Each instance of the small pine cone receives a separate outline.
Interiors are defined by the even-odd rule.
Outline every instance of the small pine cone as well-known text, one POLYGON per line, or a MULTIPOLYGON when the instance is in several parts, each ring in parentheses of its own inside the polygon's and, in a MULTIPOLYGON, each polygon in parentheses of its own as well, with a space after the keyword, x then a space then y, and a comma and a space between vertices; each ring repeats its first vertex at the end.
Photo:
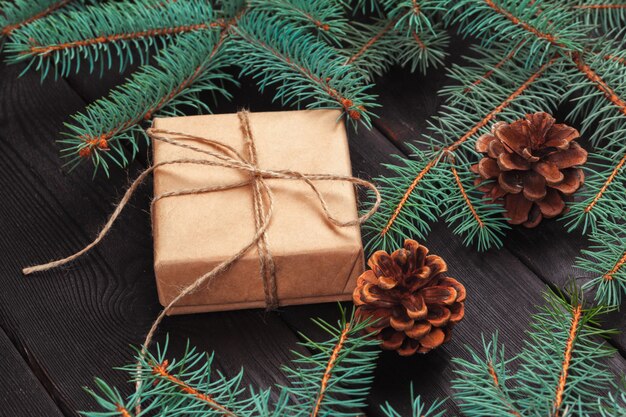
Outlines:
POLYGON ((408 356, 417 352, 425 353, 450 340, 452 327, 463 318, 466 293, 464 286, 454 279, 446 276, 447 266, 441 257, 434 255, 428 255, 428 249, 413 240, 406 239, 403 248, 397 250, 390 255, 384 251, 376 251, 367 262, 371 269, 363 273, 357 280, 357 286, 353 293, 354 304, 358 306, 357 313, 362 319, 371 319, 373 323, 366 329, 380 339, 382 349, 395 350, 402 356, 408 356))
POLYGON ((498 122, 492 126, 491 133, 482 135, 476 142, 476 150, 485 156, 471 169, 480 176, 475 180, 479 190, 485 192, 485 197, 495 201, 503 202, 509 222, 513 224, 522 224, 527 227, 535 227, 542 219, 555 217, 563 213, 566 207, 565 203, 584 183, 584 172, 579 166, 587 161, 587 152, 575 141, 579 136, 579 131, 564 124, 555 124, 555 119, 547 113, 540 112, 533 114, 527 114, 525 118, 512 123, 498 122), (494 180, 484 184, 488 180, 494 180))

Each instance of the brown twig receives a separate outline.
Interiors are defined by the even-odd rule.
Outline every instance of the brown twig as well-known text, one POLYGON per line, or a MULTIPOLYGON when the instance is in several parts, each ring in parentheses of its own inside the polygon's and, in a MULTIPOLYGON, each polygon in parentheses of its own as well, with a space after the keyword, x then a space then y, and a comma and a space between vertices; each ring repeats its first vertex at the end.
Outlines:
POLYGON ((377 42, 388 32, 393 28, 398 21, 405 13, 391 20, 378 32, 373 36, 354 54, 346 60, 345 65, 352 64, 357 60, 369 49, 377 42))
POLYGON ((325 396, 329 381, 332 375, 333 370, 336 364, 338 357, 344 346, 348 337, 348 335, 351 329, 351 323, 347 322, 330 356, 327 364, 320 384, 320 388, 315 401, 314 407, 309 417, 318 417, 322 402, 325 396))
POLYGON ((562 363, 562 367, 556 391, 555 398, 553 405, 554 411, 554 417, 559 417, 561 408, 563 401, 563 396, 566 388, 569 369, 570 368, 575 341, 579 328, 582 316, 582 308, 580 305, 575 307, 572 313, 572 317, 568 339, 567 338, 564 354, 564 359, 562 363))
POLYGON ((521 417, 521 414, 516 410, 512 404, 511 404, 505 399, 501 389, 498 377, 494 367, 490 360, 487 365, 489 373, 493 381, 495 388, 500 392, 501 398, 506 405, 509 409, 509 413, 516 417, 521 417))
POLYGON ((183 381, 170 373, 167 369, 169 363, 166 359, 162 364, 150 364, 153 374, 158 376, 170 382, 178 387, 183 392, 191 395, 200 401, 204 402, 211 408, 221 413, 222 415, 230 417, 238 417, 233 412, 224 406, 218 403, 208 394, 200 392, 183 381))
POLYGON ((53 45, 40 46, 35 44, 31 46, 28 50, 20 52, 20 54, 34 54, 42 56, 48 56, 53 52, 88 46, 104 44, 159 36, 164 36, 203 30, 214 27, 215 23, 209 24, 205 23, 200 24, 179 26, 175 27, 152 29, 144 31, 115 34, 80 40, 53 45))
POLYGON ((558 47, 563 47, 564 45, 558 42, 555 36, 551 34, 542 32, 537 29, 528 23, 521 20, 515 16, 510 12, 500 7, 493 2, 493 0, 484 0, 487 5, 496 12, 506 17, 509 21, 540 38, 545 40, 558 47))
POLYGON ((616 263, 612 269, 605 274, 603 275, 603 279, 607 281, 611 281, 614 279, 614 275, 619 272, 619 271, 626 263, 626 252, 624 252, 622 256, 616 263))
POLYGON ((465 202, 478 224, 480 228, 484 228, 484 223, 478 214, 474 206, 471 202, 467 193, 463 185, 456 169, 452 164, 451 169, 454 178, 456 183, 462 195, 465 202))

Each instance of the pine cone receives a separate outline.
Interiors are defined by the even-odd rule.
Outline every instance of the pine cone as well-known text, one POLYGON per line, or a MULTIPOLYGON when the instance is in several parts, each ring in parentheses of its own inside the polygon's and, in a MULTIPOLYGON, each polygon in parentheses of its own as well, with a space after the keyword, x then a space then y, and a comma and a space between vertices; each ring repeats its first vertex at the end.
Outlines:
POLYGON ((357 286, 353 293, 353 301, 358 308, 357 314, 364 319, 371 318, 373 323, 366 329, 382 341, 382 349, 395 350, 401 355, 408 356, 418 352, 425 353, 450 340, 452 327, 464 317, 464 302, 466 295, 464 286, 454 279, 446 276, 447 266, 441 257, 434 255, 428 255, 428 249, 413 240, 407 239, 404 244, 404 248, 397 250, 390 255, 384 251, 376 251, 367 262, 371 269, 363 273, 357 280, 357 286))
POLYGON ((574 139, 579 138, 579 131, 564 124, 555 124, 552 116, 543 112, 527 114, 525 119, 518 120, 512 123, 498 122, 493 125, 491 133, 480 136, 476 143, 476 150, 486 155, 471 169, 481 176, 475 180, 479 190, 485 192, 485 196, 495 201, 503 201, 510 224, 522 224, 527 227, 534 227, 544 218, 556 217, 565 210, 565 201, 582 186, 584 179, 583 170, 577 166, 584 164, 587 159, 587 153, 574 139), (486 184, 482 184, 485 180, 493 180, 486 184))

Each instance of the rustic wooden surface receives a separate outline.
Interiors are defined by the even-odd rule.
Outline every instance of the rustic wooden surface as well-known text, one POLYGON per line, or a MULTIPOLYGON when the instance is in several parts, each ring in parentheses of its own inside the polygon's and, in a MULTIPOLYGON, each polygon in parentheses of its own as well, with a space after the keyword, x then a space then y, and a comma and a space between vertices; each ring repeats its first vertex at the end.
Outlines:
MULTIPOLYGON (((127 375, 112 368, 131 361, 131 346, 140 343, 159 309, 152 271, 152 248, 149 215, 150 185, 142 187, 111 233, 90 255, 67 267, 26 278, 19 272, 23 266, 64 256, 87 244, 100 228, 127 185, 149 158, 140 158, 126 171, 113 171, 111 178, 93 177, 89 165, 68 173, 62 168, 55 139, 68 117, 121 81, 125 75, 107 74, 102 80, 82 73, 65 80, 40 82, 37 75, 30 73, 18 79, 21 68, 0 65, 0 186, 4 197, 0 199, 0 286, 0 416, 78 416, 80 410, 95 409, 94 401, 83 390, 98 375, 128 392, 127 375)), ((482 335, 498 330, 511 355, 520 350, 531 313, 548 285, 559 287, 581 274, 571 267, 586 239, 564 231, 559 222, 550 221, 533 230, 512 230, 503 249, 479 253, 465 246, 443 225, 435 224, 426 245, 447 260, 452 275, 465 283, 469 294, 466 317, 448 345, 428 355, 402 359, 392 352, 381 354, 366 416, 380 416, 379 405, 388 400, 407 415, 410 383, 428 400, 451 395, 452 357, 467 356, 465 345, 479 348, 482 335)), ((291 359, 291 349, 299 349, 297 332, 302 331, 314 337, 322 336, 309 319, 315 316, 337 321, 337 305, 324 304, 283 308, 274 313, 254 310, 166 318, 159 339, 169 332, 173 355, 182 350, 187 339, 202 350, 216 350, 216 366, 229 376, 245 367, 245 381, 264 388, 286 380, 279 367, 291 359)), ((350 146, 355 175, 368 178, 384 173, 381 163, 392 162, 391 155, 406 152, 404 144, 424 131, 428 117, 435 114, 441 102, 435 92, 446 80, 442 70, 432 71, 427 78, 395 67, 388 75, 376 81, 382 107, 373 129, 351 132, 350 146)), ((215 112, 231 112, 246 105, 253 111, 280 109, 267 95, 261 96, 247 79, 231 103, 220 103, 215 112)), ((618 376, 626 373, 626 338, 617 335, 610 342, 621 351, 610 364, 618 376)), ((624 319, 614 316, 607 325, 625 329, 624 319)), ((458 413, 458 407, 449 400, 450 415, 458 413)))

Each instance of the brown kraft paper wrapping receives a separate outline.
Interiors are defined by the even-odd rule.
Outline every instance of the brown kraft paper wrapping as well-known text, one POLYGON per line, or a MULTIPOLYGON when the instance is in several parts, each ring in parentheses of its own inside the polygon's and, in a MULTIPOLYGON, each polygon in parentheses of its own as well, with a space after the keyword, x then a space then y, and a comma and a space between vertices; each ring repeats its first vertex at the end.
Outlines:
MULTIPOLYGON (((364 260, 359 226, 337 227, 328 221, 314 192, 303 181, 280 179, 266 179, 274 198, 274 211, 267 234, 269 247, 276 266, 277 291, 280 305, 305 304, 350 299, 357 278, 364 270, 364 260)), ((234 189, 160 199, 154 205, 152 212, 155 272, 160 303, 165 306, 185 287, 193 283, 197 278, 237 252, 252 239, 256 230, 253 209, 253 197, 251 185, 234 189)), ((257 150, 258 166, 265 169, 282 170, 288 169, 310 174, 352 175, 346 131, 339 110, 303 110, 280 112, 250 113, 250 123, 257 150)), ((184 298, 171 310, 171 314, 181 314, 265 307, 264 287, 260 273, 258 252, 255 246, 225 272, 216 277, 203 288, 184 298)), ((250 175, 234 169, 190 164, 173 164, 159 167, 154 171, 154 196, 174 191, 245 181, 250 175)), ((206 137, 231 146, 244 155, 244 141, 237 114, 163 118, 154 120, 153 128, 206 137)), ((339 181, 316 181, 316 185, 323 194, 335 218, 344 221, 358 218, 355 190, 352 184, 339 181)), ((154 163, 185 158, 198 159, 198 153, 160 141, 154 141, 154 163)), ((210 146, 193 140, 193 146, 213 150, 210 146)))

